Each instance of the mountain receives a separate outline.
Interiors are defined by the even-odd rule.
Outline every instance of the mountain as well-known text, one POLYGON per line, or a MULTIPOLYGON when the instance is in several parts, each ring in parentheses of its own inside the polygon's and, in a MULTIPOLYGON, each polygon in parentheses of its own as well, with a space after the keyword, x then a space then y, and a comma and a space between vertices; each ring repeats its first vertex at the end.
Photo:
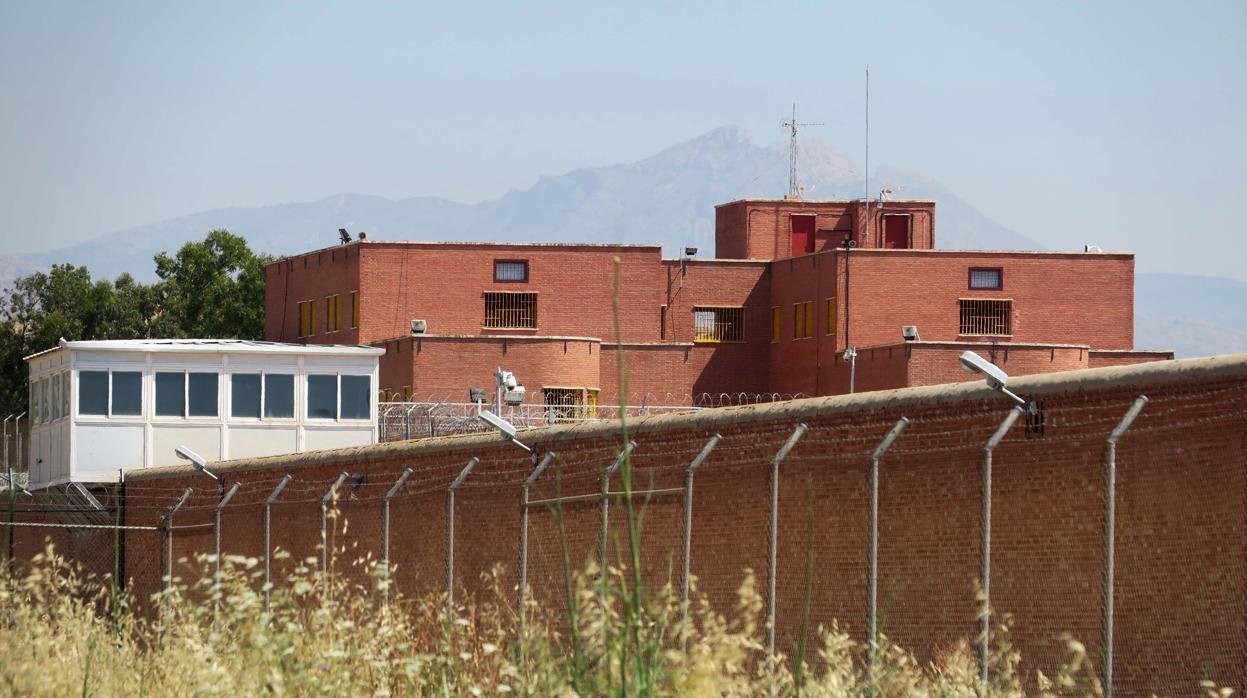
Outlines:
POLYGON ((1203 356, 1247 351, 1247 303, 1247 283, 1233 279, 1164 273, 1142 273, 1136 275, 1135 292, 1135 342, 1137 347, 1174 349, 1178 357, 1203 356))
MULTIPOLYGON (((282 256, 335 243, 338 227, 366 231, 375 239, 469 240, 527 242, 661 243, 671 255, 686 245, 713 250, 714 205, 745 197, 780 197, 786 192, 787 145, 756 146, 744 130, 727 125, 636 162, 575 170, 558 176, 542 176, 532 187, 473 205, 428 196, 398 200, 358 194, 340 194, 314 201, 250 208, 223 208, 111 233, 72 247, 11 260, 41 269, 62 261, 89 265, 94 274, 111 277, 127 270, 142 280, 153 278, 152 256, 159 251, 172 251, 185 241, 200 239, 212 228, 225 228, 246 237, 254 249, 282 256)), ((1008 249, 1042 249, 1042 245, 997 224, 933 180, 904 170, 880 169, 880 176, 903 197, 939 199, 939 246, 1008 249)), ((860 196, 865 186, 850 158, 824 143, 813 141, 801 145, 801 170, 810 198, 848 198, 860 196)))
MULTIPOLYGON (((411 239, 441 241, 660 243, 671 256, 687 245, 710 252, 714 246, 714 205, 742 198, 783 196, 787 187, 788 143, 757 147, 741 128, 726 125, 636 162, 572 170, 562 175, 541 177, 532 187, 472 205, 430 196, 395 200, 360 194, 339 194, 313 201, 249 208, 222 208, 107 234, 85 243, 43 254, 0 258, 0 289, 16 276, 64 262, 87 265, 96 277, 113 277, 126 271, 145 281, 154 278, 152 255, 204 237, 211 229, 224 228, 246 237, 253 249, 280 256, 336 244, 338 227, 366 231, 374 239, 411 239)), ((1247 350, 1247 319, 1234 299, 1244 298, 1246 285, 1226 279, 1140 274, 1137 280, 1138 347, 1178 348, 1179 355, 1197 355, 1229 350, 1247 350)), ((898 168, 881 166, 871 180, 871 189, 892 188, 895 198, 925 198, 937 200, 937 245, 942 248, 1040 250, 1045 246, 988 218, 964 199, 927 175, 898 168)), ((824 142, 802 141, 799 162, 807 198, 858 198, 865 189, 861 174, 850 158, 824 142)))

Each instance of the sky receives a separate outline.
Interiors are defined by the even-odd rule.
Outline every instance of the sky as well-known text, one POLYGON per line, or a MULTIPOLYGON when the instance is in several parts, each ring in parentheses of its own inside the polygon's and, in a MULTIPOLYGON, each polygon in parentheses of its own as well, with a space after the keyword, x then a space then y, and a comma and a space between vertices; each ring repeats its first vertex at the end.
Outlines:
POLYGON ((1247 226, 1236 204, 1247 200, 1247 2, 861 2, 560 3, 32 2, 0 1, 0 213, 5 223, 0 255, 49 250, 117 230, 219 207, 268 205, 349 192, 391 197, 440 196, 472 203, 531 186, 540 175, 637 160, 724 124, 742 125, 762 145, 785 137, 779 125, 796 101, 799 119, 827 124, 806 132, 864 162, 864 69, 871 72, 870 170, 887 164, 930 175, 999 222, 1054 249, 1080 249, 1083 242, 1138 253, 1137 269, 1247 278, 1247 226))

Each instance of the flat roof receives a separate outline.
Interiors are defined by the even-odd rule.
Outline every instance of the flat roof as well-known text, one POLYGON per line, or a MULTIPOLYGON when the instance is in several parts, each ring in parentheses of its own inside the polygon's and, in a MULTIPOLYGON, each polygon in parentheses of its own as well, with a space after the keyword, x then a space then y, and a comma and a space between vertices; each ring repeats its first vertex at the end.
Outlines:
MULTIPOLYGON (((790 204, 845 204, 860 203, 868 200, 862 198, 840 199, 821 199, 749 198, 743 198, 715 205, 716 209, 722 207, 743 203, 790 204)), ((935 199, 893 199, 884 200, 884 206, 893 203, 922 203, 937 204, 935 199)), ((877 202, 877 199, 870 199, 869 202, 877 202)))
POLYGON ((152 353, 253 353, 311 355, 367 356, 378 356, 384 354, 384 349, 363 345, 334 345, 300 344, 234 339, 142 339, 120 340, 91 340, 69 341, 62 338, 57 346, 23 358, 29 360, 62 349, 81 351, 114 351, 152 353))
POLYGON ((266 266, 270 266, 289 259, 294 259, 338 249, 359 245, 402 246, 439 248, 454 247, 488 247, 506 249, 531 249, 544 248, 565 249, 590 248, 606 250, 615 249, 628 249, 661 250, 662 244, 611 243, 565 242, 509 242, 463 241, 397 240, 375 240, 367 240, 328 246, 275 259, 266 266))

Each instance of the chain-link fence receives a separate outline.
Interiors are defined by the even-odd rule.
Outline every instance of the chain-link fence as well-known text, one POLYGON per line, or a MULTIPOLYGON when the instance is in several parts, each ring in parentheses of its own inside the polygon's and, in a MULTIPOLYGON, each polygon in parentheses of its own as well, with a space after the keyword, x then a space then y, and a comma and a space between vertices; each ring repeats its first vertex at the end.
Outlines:
MULTIPOLYGON (((531 599, 566 618, 579 572, 590 585, 603 570, 728 613, 748 570, 755 573, 768 621, 758 639, 773 652, 789 655, 800 640, 834 624, 872 646, 883 635, 928 660, 963 639, 983 658, 1011 616, 1010 638, 1022 653, 1024 670, 1048 669, 1063 657, 1063 632, 1084 642, 1104 682, 1124 693, 1188 693, 1204 678, 1241 688, 1245 678, 1247 615, 1247 382, 1204 382, 1154 386, 1146 391, 1117 388, 1046 395, 1027 412, 990 399, 898 402, 888 397, 706 413, 633 432, 624 443, 617 424, 569 431, 561 441, 544 443, 533 463, 510 444, 421 451, 418 444, 367 448, 331 464, 313 460, 290 470, 254 469, 225 473, 221 482, 146 478, 99 494, 98 521, 64 519, 90 507, 77 500, 18 502, 10 527, 9 559, 30 560, 48 537, 59 549, 104 574, 121 569, 136 591, 155 591, 169 579, 203 572, 195 556, 217 552, 255 557, 276 585, 301 564, 347 576, 364 593, 375 593, 378 566, 392 575, 394 593, 470 598, 492 584, 514 594, 514 609, 531 599)), ((475 431, 475 405, 459 404, 421 414, 435 434, 456 418, 475 431)), ((522 412, 506 415, 525 426, 522 412)))

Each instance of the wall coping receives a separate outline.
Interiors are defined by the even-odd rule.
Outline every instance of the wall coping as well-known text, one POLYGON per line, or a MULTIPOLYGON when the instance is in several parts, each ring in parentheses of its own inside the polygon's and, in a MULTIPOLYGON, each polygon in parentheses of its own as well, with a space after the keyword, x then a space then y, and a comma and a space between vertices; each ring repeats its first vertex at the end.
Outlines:
MULTIPOLYGON (((985 400, 999 400, 1002 410, 1012 403, 977 381, 823 397, 647 416, 629 422, 629 432, 633 435, 673 428, 714 429, 723 425, 772 421, 796 421, 831 415, 887 409, 919 408, 985 400)), ((1107 390, 1127 386, 1145 387, 1150 385, 1224 377, 1247 377, 1247 352, 1213 357, 1164 361, 1136 365, 1085 369, 1019 377, 1008 386, 1015 393, 1031 396, 1070 391, 1107 390)), ((387 442, 364 446, 219 462, 212 464, 214 473, 233 473, 276 468, 294 469, 351 461, 451 452, 463 452, 474 447, 492 449, 500 443, 497 435, 490 433, 448 436, 412 441, 387 442)), ((613 436, 619 432, 619 421, 586 424, 560 425, 523 430, 521 440, 551 448, 561 441, 613 436)), ((177 465, 126 472, 126 480, 143 480, 185 476, 195 473, 193 467, 177 465)))

